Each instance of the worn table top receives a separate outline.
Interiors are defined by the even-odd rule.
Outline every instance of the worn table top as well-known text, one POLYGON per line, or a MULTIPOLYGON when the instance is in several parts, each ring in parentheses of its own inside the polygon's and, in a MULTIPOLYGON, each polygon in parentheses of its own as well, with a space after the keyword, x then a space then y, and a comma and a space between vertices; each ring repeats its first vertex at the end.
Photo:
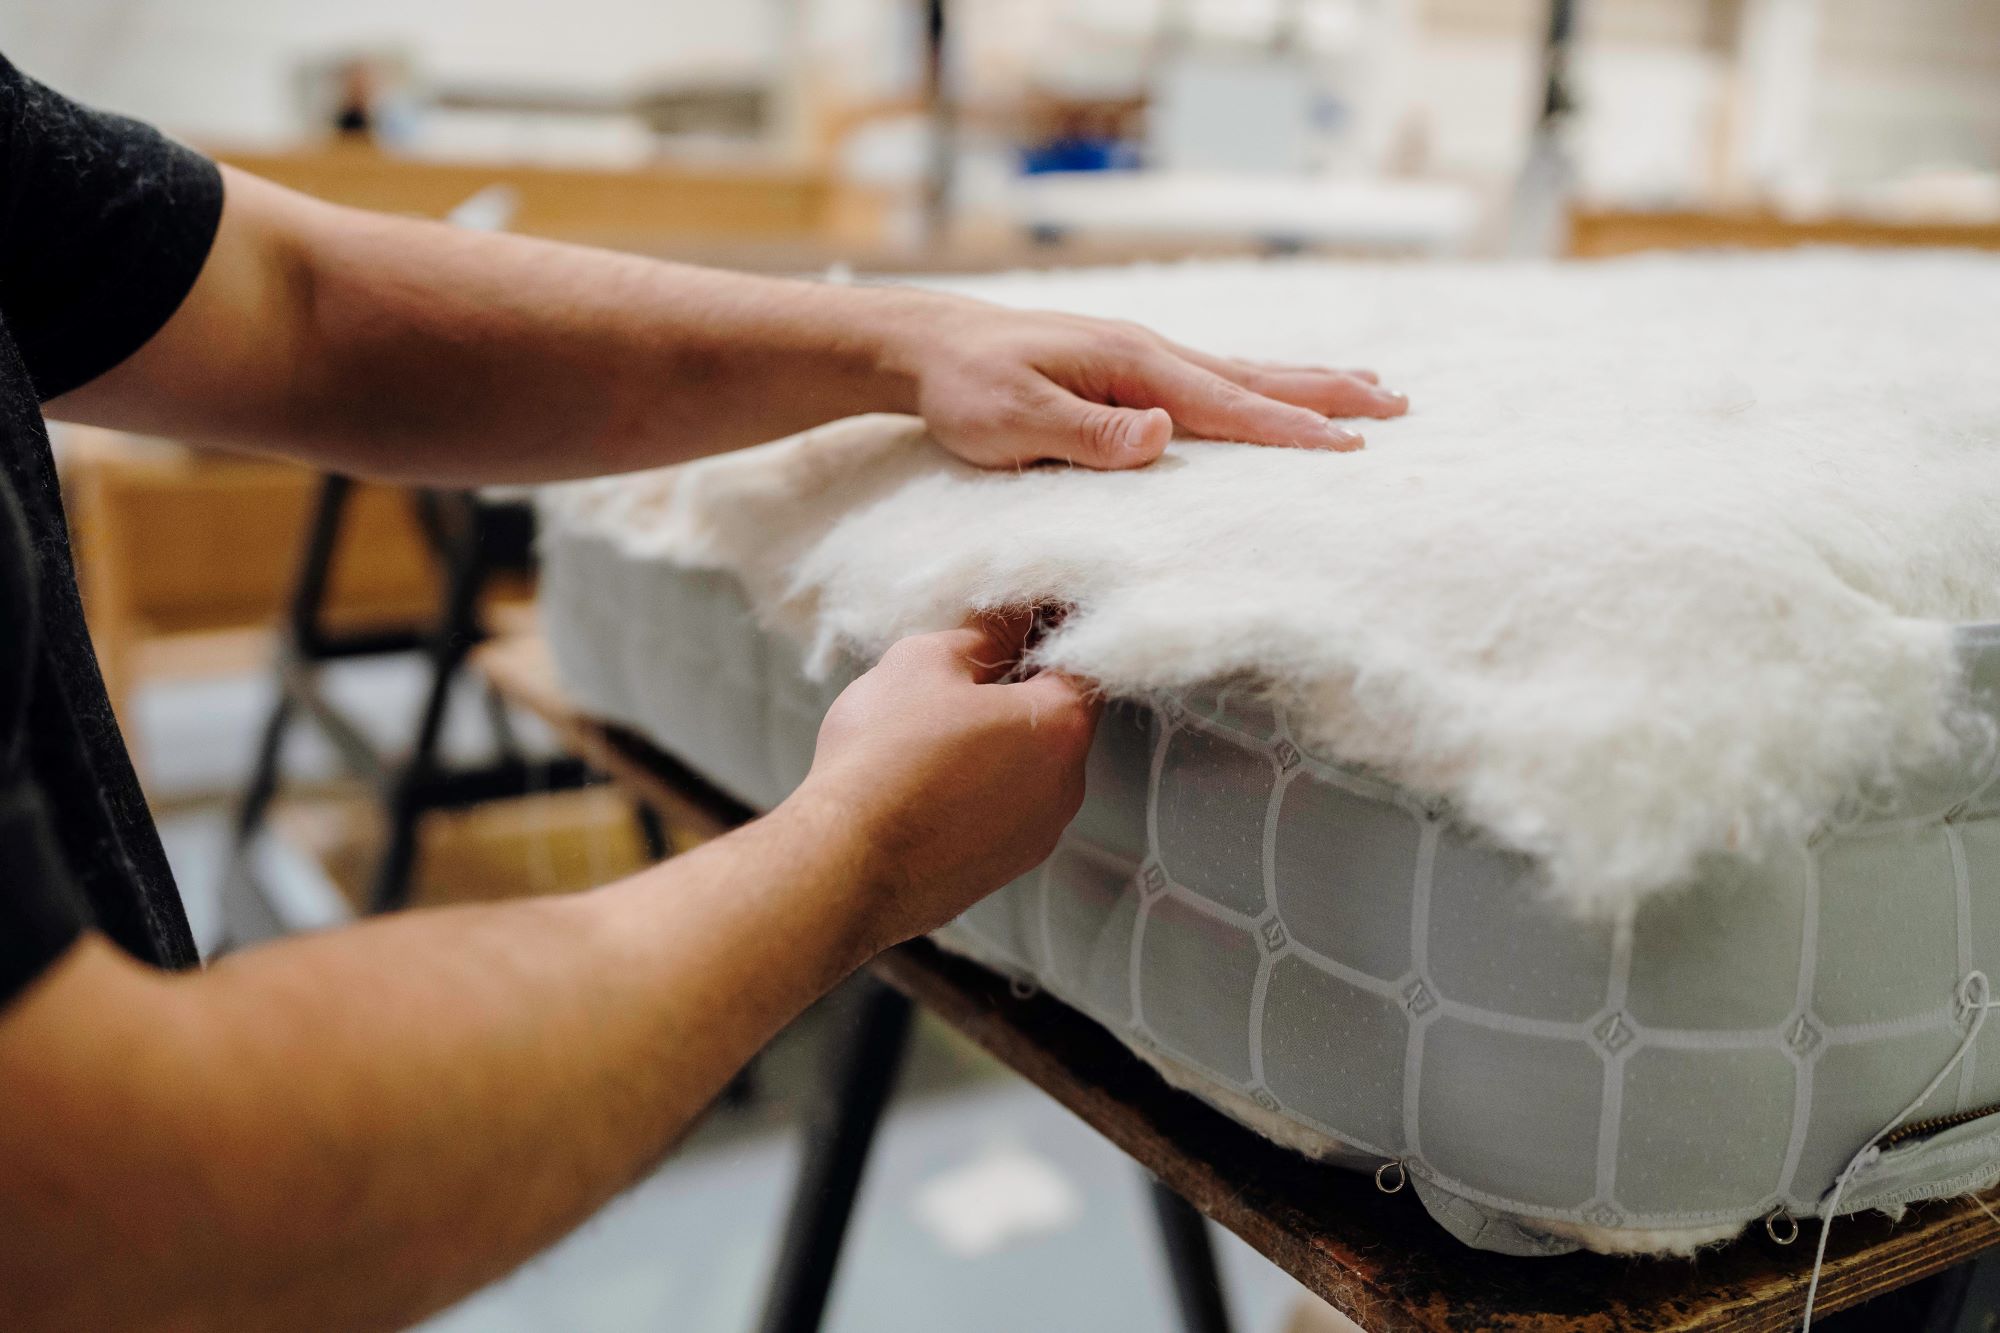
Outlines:
MULTIPOLYGON (((1410 1191, 1384 1196, 1368 1176, 1308 1162, 1169 1086, 1104 1029, 1047 996, 1022 997, 994 973, 919 941, 891 951, 871 965, 878 974, 1060 1102, 1173 1189, 1372 1333, 1500 1330, 1509 1333, 1665 1333, 1669 1330, 1784 1330, 1798 1325, 1816 1234, 1809 1221, 1794 1244, 1781 1248, 1759 1232, 1691 1261, 1619 1259, 1590 1255, 1522 1260, 1470 1250, 1433 1223, 1410 1191)), ((712 836, 741 822, 750 812, 641 739, 578 714, 564 699, 544 645, 530 635, 485 644, 475 660, 501 694, 545 719, 569 747, 686 832, 712 836)), ((1916 1281, 2000 1245, 2000 1225, 1971 1198, 1913 1206, 1897 1225, 1874 1213, 1841 1219, 1833 1230, 1817 1308, 1823 1315, 1916 1281)))

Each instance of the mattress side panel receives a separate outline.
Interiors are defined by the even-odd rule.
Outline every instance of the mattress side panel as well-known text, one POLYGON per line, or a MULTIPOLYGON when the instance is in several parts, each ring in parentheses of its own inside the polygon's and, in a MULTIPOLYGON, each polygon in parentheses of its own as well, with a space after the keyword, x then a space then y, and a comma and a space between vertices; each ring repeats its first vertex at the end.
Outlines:
MULTIPOLYGON (((1951 1057, 1966 1034, 1958 987, 1972 969, 2000 978, 2000 787, 1991 750, 1889 813, 1849 821, 1755 863, 1722 860, 1624 922, 1576 922, 1542 899, 1531 866, 1468 835, 1445 807, 1304 753, 1277 711, 1221 688, 1112 706, 1090 758, 1089 800, 1052 859, 947 927, 940 942, 1049 990, 1240 1120, 1305 1152, 1403 1160, 1432 1196, 1475 1204, 1481 1217, 1560 1224, 1580 1234, 1726 1230, 1777 1207, 1814 1214, 1846 1160, 1951 1057)), ((566 536, 547 551, 543 607, 564 683, 587 709, 638 729, 753 805, 773 805, 803 776, 831 687, 806 681, 797 650, 759 629, 731 577, 634 559, 589 536, 566 536)), ((1925 1115, 2000 1101, 2000 1021, 1978 1033, 1925 1115)), ((1994 1140, 1975 1131, 1957 1136, 1950 1169, 1885 1166, 1864 1197, 1882 1200, 1981 1176, 1994 1140)), ((2000 687, 2000 634, 1973 658, 1972 681, 2000 687)), ((1989 692, 1978 714, 2000 724, 1989 692)))

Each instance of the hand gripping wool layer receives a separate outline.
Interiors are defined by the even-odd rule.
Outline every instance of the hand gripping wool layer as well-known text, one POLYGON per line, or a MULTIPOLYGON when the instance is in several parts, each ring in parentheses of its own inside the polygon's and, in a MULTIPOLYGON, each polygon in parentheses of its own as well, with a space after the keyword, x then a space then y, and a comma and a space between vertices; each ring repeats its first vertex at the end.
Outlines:
POLYGON ((739 575, 766 621, 811 643, 822 666, 986 609, 1032 603, 1070 608, 1036 655, 1124 697, 1230 679, 1271 694, 1320 753, 1447 799, 1489 838, 1536 858, 1558 903, 1602 915, 1687 878, 1704 854, 1747 853, 1809 834, 1841 806, 1991 738, 1964 724, 1953 630, 2000 613, 2000 260, 1981 256, 1818 253, 1776 258, 1659 258, 1562 266, 1195 265, 1008 277, 949 285, 995 301, 1133 318, 1189 344, 1248 358, 1375 368, 1414 402, 1407 419, 1365 425, 1369 448, 1345 455, 1182 441, 1148 470, 1104 474, 1058 466, 985 474, 946 457, 909 418, 860 418, 727 458, 570 489, 550 510, 608 512, 634 549, 739 575))

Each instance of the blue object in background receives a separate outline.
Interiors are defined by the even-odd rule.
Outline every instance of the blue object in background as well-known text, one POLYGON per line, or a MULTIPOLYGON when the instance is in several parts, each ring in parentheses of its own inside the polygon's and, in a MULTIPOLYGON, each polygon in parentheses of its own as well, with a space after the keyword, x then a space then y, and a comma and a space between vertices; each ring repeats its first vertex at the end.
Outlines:
POLYGON ((1129 140, 1112 139, 1059 138, 1023 147, 1020 157, 1023 174, 1032 175, 1059 172, 1075 172, 1134 169, 1141 165, 1138 146, 1129 140))

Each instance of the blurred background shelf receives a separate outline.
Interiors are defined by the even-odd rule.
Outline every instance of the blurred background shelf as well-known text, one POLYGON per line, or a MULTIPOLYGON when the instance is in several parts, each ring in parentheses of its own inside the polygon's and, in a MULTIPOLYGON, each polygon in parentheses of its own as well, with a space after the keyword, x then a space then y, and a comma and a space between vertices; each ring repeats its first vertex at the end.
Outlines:
POLYGON ((874 200, 817 169, 773 164, 665 164, 626 169, 430 160, 389 154, 368 144, 332 144, 288 150, 220 152, 221 161, 300 191, 341 204, 400 214, 441 217, 483 191, 497 191, 508 229, 549 238, 621 248, 643 248, 656 241, 823 241, 872 233, 874 200))
POLYGON ((557 9, 536 0, 350 0, 336 7, 291 0, 71 0, 0 11, 0 48, 73 94, 151 118, 243 165, 315 193, 368 206, 439 216, 487 186, 507 187, 519 229, 659 253, 727 245, 785 255, 900 271, 965 266, 967 249, 1011 259, 998 234, 1097 259, 1179 245, 1374 253, 1490 253, 1521 244, 1521 185, 1541 146, 1556 149, 1558 202, 1584 211, 1573 248, 1560 228, 1535 233, 1543 253, 1603 253, 1640 244, 1789 239, 1764 219, 1785 219, 1803 238, 1956 244, 2000 223, 2000 10, 1989 0, 830 0, 573 0, 557 9))

